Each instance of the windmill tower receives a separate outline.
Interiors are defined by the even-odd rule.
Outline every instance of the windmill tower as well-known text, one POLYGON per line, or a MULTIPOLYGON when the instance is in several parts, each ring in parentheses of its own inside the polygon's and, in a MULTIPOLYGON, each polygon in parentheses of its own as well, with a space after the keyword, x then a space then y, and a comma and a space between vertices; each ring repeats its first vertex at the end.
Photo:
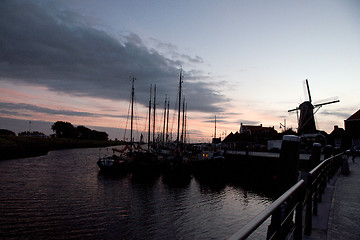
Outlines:
POLYGON ((308 134, 312 134, 317 132, 315 122, 314 115, 322 106, 334 103, 339 102, 339 100, 335 100, 322 103, 313 105, 312 102, 308 81, 306 78, 306 84, 308 95, 309 100, 302 103, 298 107, 294 109, 288 110, 288 112, 297 111, 297 114, 300 109, 300 118, 298 118, 298 133, 299 135, 308 134), (314 111, 315 108, 315 113, 314 111))

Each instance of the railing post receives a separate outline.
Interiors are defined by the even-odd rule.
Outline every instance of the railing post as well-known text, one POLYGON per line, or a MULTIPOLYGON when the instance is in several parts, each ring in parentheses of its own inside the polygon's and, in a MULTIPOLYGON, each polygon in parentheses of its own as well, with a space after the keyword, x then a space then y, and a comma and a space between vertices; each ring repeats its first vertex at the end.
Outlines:
POLYGON ((312 150, 312 151, 309 161, 310 159, 310 163, 311 169, 315 168, 320 162, 321 150, 321 144, 319 143, 313 143, 312 150))
POLYGON ((305 221, 304 234, 309 236, 311 235, 312 225, 312 197, 313 193, 312 186, 312 177, 311 173, 309 173, 306 180, 306 196, 305 198, 306 206, 305 221))
POLYGON ((296 209, 295 220, 295 225, 294 240, 301 240, 302 238, 302 228, 303 212, 302 214, 303 208, 303 203, 305 196, 305 186, 304 183, 298 193, 299 197, 298 202, 296 209))
POLYGON ((317 185, 319 184, 315 184, 315 186, 312 186, 315 188, 313 192, 314 192, 313 197, 313 215, 316 216, 318 215, 318 205, 319 189, 317 185))
POLYGON ((330 167, 329 162, 326 162, 326 163, 323 170, 321 174, 320 185, 320 187, 319 191, 320 189, 319 193, 320 191, 319 198, 319 202, 322 202, 322 195, 324 192, 327 185, 328 179, 330 178, 330 174, 329 167, 330 167))
POLYGON ((271 239, 269 238, 275 239, 279 239, 281 227, 281 207, 280 207, 276 209, 271 216, 271 222, 269 226, 268 225, 267 236, 266 240, 267 239, 271 239))
POLYGON ((331 157, 333 151, 333 147, 330 145, 326 145, 324 149, 324 160, 325 160, 331 157))

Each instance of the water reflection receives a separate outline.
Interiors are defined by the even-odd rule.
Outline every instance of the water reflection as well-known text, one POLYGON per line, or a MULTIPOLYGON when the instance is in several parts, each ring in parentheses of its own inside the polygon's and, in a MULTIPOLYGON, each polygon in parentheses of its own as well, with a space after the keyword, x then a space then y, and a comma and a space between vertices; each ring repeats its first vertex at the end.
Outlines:
POLYGON ((98 156, 98 149, 78 149, 51 152, 46 156, 0 162, 0 235, 4 238, 48 238, 55 239, 59 238, 142 239, 224 239, 232 234, 268 205, 273 200, 265 194, 255 192, 245 188, 240 184, 231 184, 225 181, 210 181, 196 177, 192 177, 179 182, 169 181, 160 176, 153 176, 149 179, 139 178, 131 174, 121 175, 109 175, 99 172, 96 163, 98 156))

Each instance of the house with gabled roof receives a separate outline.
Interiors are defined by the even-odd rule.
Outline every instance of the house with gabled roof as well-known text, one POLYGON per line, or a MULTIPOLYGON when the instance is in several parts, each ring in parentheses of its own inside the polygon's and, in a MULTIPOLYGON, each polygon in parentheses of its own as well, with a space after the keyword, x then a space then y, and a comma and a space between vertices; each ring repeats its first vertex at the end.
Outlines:
POLYGON ((352 146, 356 146, 360 147, 360 109, 352 115, 347 119, 345 121, 345 129, 346 133, 350 136, 351 140, 352 146))
POLYGON ((346 146, 348 141, 347 142, 348 137, 346 131, 342 128, 336 125, 335 125, 333 130, 328 136, 328 143, 332 145, 337 148, 342 148, 346 146))

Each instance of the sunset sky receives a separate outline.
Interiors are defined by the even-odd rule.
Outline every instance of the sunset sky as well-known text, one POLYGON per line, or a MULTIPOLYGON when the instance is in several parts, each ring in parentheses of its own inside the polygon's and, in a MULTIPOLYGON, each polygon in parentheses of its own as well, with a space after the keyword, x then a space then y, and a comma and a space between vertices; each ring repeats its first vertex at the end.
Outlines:
POLYGON ((360 107, 360 1, 355 0, 285 1, 262 1, 254 0, 212 1, 208 0, 188 1, 157 1, 63 0, 53 1, 1 0, 0 5, 0 127, 17 132, 32 130, 52 134, 50 127, 55 121, 66 121, 98 130, 107 131, 112 139, 124 137, 124 129, 131 125, 127 120, 131 90, 131 77, 136 77, 135 86, 136 140, 141 132, 146 133, 150 83, 156 85, 157 131, 161 131, 165 96, 170 100, 170 126, 176 139, 176 119, 175 114, 180 67, 184 70, 183 95, 187 104, 187 128, 191 142, 209 141, 214 134, 214 118, 216 114, 218 138, 239 130, 240 123, 273 126, 277 131, 286 118, 287 127, 297 128, 296 112, 289 115, 288 111, 308 99, 304 82, 308 78, 313 104, 338 98, 340 102, 322 107, 316 114, 317 128, 331 133, 334 125, 344 126, 344 120, 357 111, 360 107))

